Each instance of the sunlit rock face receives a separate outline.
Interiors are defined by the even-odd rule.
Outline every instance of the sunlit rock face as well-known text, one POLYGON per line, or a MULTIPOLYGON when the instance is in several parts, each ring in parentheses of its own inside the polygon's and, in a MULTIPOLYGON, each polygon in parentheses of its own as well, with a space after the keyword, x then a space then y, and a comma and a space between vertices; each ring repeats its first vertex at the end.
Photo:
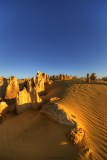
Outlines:
POLYGON ((68 79, 72 80, 72 76, 71 74, 68 78, 68 79))
POLYGON ((68 132, 67 136, 68 138, 71 143, 76 144, 81 143, 83 139, 85 134, 82 128, 75 128, 73 129, 69 132, 68 132))
POLYGON ((31 98, 29 92, 28 93, 25 87, 21 92, 20 90, 16 98, 17 105, 22 105, 26 103, 31 103, 31 98))
POLYGON ((39 97, 38 90, 38 86, 35 87, 34 86, 30 95, 31 95, 33 109, 38 109, 39 105, 42 101, 43 100, 39 97))
POLYGON ((53 84, 53 82, 54 81, 50 80, 48 82, 49 85, 53 84))
POLYGON ((16 98, 17 95, 19 91, 19 87, 18 82, 16 77, 10 77, 9 81, 9 85, 8 85, 6 90, 6 94, 5 98, 7 99, 11 99, 16 98))
POLYGON ((38 92, 42 92, 45 91, 44 78, 42 73, 38 71, 37 73, 36 80, 36 86, 38 86, 38 92))
POLYGON ((39 97, 38 92, 38 88, 36 87, 32 87, 34 88, 30 91, 32 92, 28 92, 25 87, 22 91, 19 92, 16 98, 16 112, 19 113, 26 111, 25 110, 33 108, 36 109, 38 108, 38 103, 39 105, 42 101, 43 100, 39 97))
POLYGON ((4 77, 0 76, 0 86, 4 85, 3 84, 3 78, 4 77))
POLYGON ((25 87, 21 92, 20 90, 16 98, 16 112, 19 113, 20 113, 30 108, 32 108, 32 102, 31 97, 29 91, 28 93, 25 87))
POLYGON ((4 116, 8 109, 8 104, 7 106, 6 102, 2 101, 1 103, 0 101, 0 121, 1 123, 4 118, 4 116))
POLYGON ((38 91, 38 86, 36 86, 36 88, 35 86, 33 90, 34 94, 34 97, 33 98, 35 103, 39 103, 43 101, 42 100, 39 96, 38 91))

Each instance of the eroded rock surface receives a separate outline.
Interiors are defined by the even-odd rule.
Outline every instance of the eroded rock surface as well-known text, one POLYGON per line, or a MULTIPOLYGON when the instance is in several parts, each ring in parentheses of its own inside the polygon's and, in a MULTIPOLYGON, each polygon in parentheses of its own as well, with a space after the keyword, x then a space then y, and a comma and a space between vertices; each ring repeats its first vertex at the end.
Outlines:
POLYGON ((34 97, 33 98, 35 103, 41 103, 42 101, 43 100, 39 97, 38 90, 38 86, 37 86, 35 87, 34 88, 34 97))
POLYGON ((96 80, 97 78, 97 74, 96 73, 92 73, 91 78, 92 80, 96 80))
POLYGON ((4 116, 7 111, 8 105, 7 106, 6 102, 2 101, 1 103, 0 101, 0 121, 1 123, 4 118, 4 116))
POLYGON ((54 102, 49 102, 43 106, 40 112, 40 113, 44 114, 49 118, 52 120, 57 122, 61 124, 67 124, 65 125, 75 126, 76 124, 76 123, 72 118, 71 120, 71 116, 66 112, 65 112, 64 108, 60 105, 54 102))
POLYGON ((27 82, 27 91, 30 92, 32 91, 32 83, 31 79, 28 79, 27 82))
POLYGON ((31 95, 33 109, 38 109, 40 104, 41 104, 42 100, 39 95, 38 92, 38 86, 35 87, 34 86, 30 95, 31 95))
POLYGON ((38 93, 38 88, 36 87, 34 87, 31 92, 28 92, 25 87, 22 91, 19 92, 16 98, 16 109, 17 113, 19 113, 23 112, 28 109, 32 108, 37 109, 39 104, 43 101, 42 100, 39 96, 38 93))
POLYGON ((82 141, 85 134, 82 128, 75 128, 73 129, 69 132, 68 132, 67 136, 70 142, 74 144, 77 144, 81 142, 82 141))
POLYGON ((16 112, 19 113, 20 113, 30 108, 32 108, 32 104, 31 97, 29 91, 28 93, 25 87, 21 92, 20 90, 16 98, 16 112))
POLYGON ((9 85, 8 85, 6 90, 6 94, 5 98, 7 99, 11 99, 16 98, 17 95, 19 91, 19 87, 18 82, 16 77, 10 77, 9 81, 9 85))
POLYGON ((90 74, 87 74, 87 80, 86 78, 87 82, 90 82, 90 74))
POLYGON ((3 98, 4 98, 6 93, 6 89, 8 85, 7 79, 2 77, 1 75, 0 77, 0 97, 3 98))
POLYGON ((45 91, 44 78, 42 73, 38 71, 37 73, 36 80, 36 86, 38 86, 38 92, 44 92, 45 91))

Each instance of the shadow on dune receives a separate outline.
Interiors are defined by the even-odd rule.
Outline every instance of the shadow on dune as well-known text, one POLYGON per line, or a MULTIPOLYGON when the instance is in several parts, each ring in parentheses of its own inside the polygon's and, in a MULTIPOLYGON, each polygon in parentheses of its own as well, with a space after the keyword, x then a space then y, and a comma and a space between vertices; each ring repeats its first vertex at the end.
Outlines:
POLYGON ((80 147, 69 143, 67 137, 65 136, 66 132, 66 131, 70 129, 70 127, 63 125, 58 124, 51 121, 47 118, 39 113, 39 111, 29 110, 18 116, 13 116, 13 114, 8 114, 7 117, 8 121, 7 119, 1 126, 0 124, 0 144, 1 142, 0 149, 0 159, 2 160, 7 159, 16 160, 20 159, 21 160, 25 159, 28 160, 33 159, 31 160, 39 159, 37 160, 48 159, 75 160, 79 160, 80 147))

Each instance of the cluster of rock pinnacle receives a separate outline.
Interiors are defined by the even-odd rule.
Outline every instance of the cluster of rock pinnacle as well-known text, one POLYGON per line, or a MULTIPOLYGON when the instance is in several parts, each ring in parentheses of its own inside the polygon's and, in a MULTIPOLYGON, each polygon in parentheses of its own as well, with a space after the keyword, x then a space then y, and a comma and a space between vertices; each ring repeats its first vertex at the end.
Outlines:
MULTIPOLYGON (((43 101, 40 97, 39 95, 45 92, 45 86, 48 85, 52 84, 54 80, 76 80, 77 78, 76 76, 72 77, 71 75, 67 75, 63 74, 50 76, 48 74, 44 73, 42 73, 38 71, 36 75, 36 77, 24 79, 17 79, 15 76, 11 77, 8 79, 1 77, 0 78, 0 119, 3 120, 4 118, 5 113, 9 112, 14 111, 18 114, 24 111, 29 108, 31 108, 36 109, 42 105, 43 101)), ((90 77, 90 74, 87 74, 86 81, 89 82, 91 81, 89 80, 96 80, 96 73, 93 73, 90 77)))

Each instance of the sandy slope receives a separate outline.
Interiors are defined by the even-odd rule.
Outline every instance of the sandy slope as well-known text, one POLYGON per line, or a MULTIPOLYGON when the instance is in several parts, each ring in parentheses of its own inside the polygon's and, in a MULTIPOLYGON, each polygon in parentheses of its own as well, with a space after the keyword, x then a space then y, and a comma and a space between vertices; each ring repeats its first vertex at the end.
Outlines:
POLYGON ((52 122, 38 112, 34 111, 28 111, 18 116, 11 115, 7 115, 6 121, 0 125, 0 160, 25 160, 23 159, 30 160, 49 160, 53 159, 57 160, 61 159, 62 160, 75 160, 78 156, 79 151, 79 147, 70 144, 65 136, 66 132, 69 128, 68 126, 62 125, 52 122))
MULTIPOLYGON (((31 160, 40 160, 44 159, 49 160, 53 159, 58 160, 80 160, 80 146, 76 146, 69 143, 65 135, 67 131, 70 127, 63 125, 58 124, 51 121, 44 116, 39 113, 39 111, 28 111, 18 116, 12 115, 13 114, 8 114, 5 121, 0 125, 0 160, 24 160, 22 159, 31 160)), ((43 97, 42 98, 47 100, 52 97, 56 96, 62 99, 58 102, 65 107, 68 112, 75 116, 74 118, 85 131, 86 133, 86 141, 91 149, 93 153, 94 159, 99 160, 107 160, 107 85, 99 84, 75 84, 71 81, 57 81, 46 90, 48 94, 43 97)))
POLYGON ((76 116, 76 120, 79 124, 85 130, 86 134, 86 140, 88 144, 92 150, 94 159, 99 160, 107 160, 107 85, 99 84, 76 84, 72 86, 72 83, 70 82, 66 82, 64 83, 68 83, 69 87, 67 89, 63 98, 60 102, 61 104, 65 106, 68 111, 69 112, 74 115, 76 116))

